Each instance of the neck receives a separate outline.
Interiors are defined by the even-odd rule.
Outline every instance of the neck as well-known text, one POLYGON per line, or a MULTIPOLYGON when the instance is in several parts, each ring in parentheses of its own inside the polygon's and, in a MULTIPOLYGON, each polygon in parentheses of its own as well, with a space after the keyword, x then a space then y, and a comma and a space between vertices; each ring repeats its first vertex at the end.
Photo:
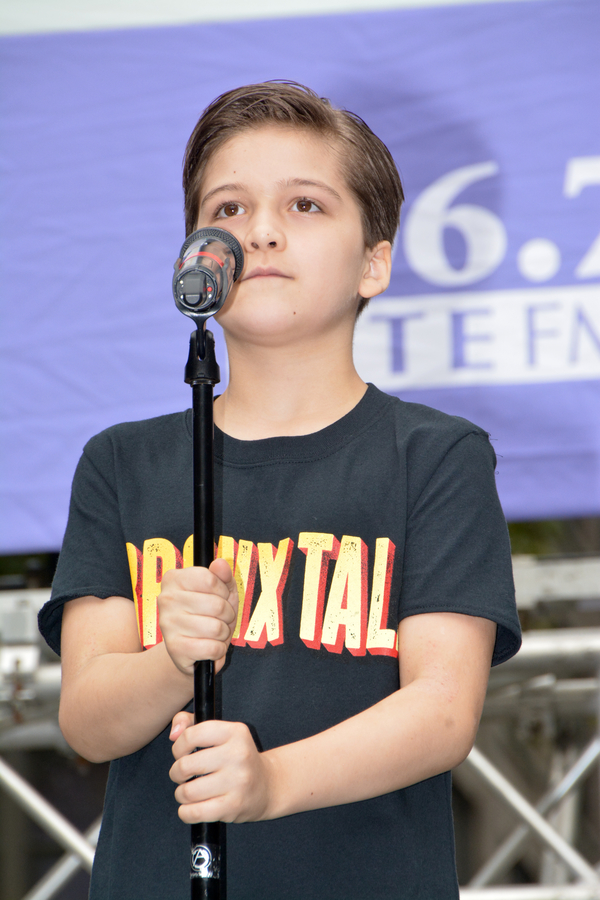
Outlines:
POLYGON ((338 420, 352 409, 364 395, 366 386, 354 368, 349 341, 338 349, 330 343, 316 340, 309 345, 273 347, 249 346, 228 340, 230 372, 229 384, 226 390, 215 402, 215 422, 221 430, 233 437, 243 440, 253 440, 277 436, 309 434, 320 430, 338 420))

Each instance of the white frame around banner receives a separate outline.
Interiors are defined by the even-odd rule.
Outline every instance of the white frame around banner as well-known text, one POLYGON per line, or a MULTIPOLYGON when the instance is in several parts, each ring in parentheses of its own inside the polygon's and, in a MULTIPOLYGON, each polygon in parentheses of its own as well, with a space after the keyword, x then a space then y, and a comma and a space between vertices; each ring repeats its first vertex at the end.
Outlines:
POLYGON ((342 14, 363 11, 374 12, 393 9, 423 7, 469 5, 493 2, 524 2, 524 0, 370 0, 288 0, 283 4, 278 0, 231 0, 226 4, 216 4, 210 0, 172 0, 168 3, 163 0, 87 0, 83 3, 79 0, 6 0, 0 9, 0 34, 25 34, 129 28, 156 27, 190 23, 273 18, 288 18, 297 16, 342 14))

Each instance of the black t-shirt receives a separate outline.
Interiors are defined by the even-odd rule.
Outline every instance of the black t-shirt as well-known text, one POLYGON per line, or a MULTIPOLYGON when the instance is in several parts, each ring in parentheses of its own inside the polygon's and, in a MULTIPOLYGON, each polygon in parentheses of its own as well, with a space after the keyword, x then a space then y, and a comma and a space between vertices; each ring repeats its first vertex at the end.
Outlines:
MULTIPOLYGON (((514 655, 520 642, 507 531, 494 483, 495 456, 485 433, 467 421, 387 396, 371 385, 358 405, 339 421, 315 434, 242 442, 215 431, 215 542, 234 570, 240 596, 238 626, 220 682, 224 719, 247 722, 261 750, 313 735, 369 707, 399 688, 396 634, 400 619, 424 612, 457 612, 490 618, 498 624, 494 665, 514 655)), ((192 501, 191 458, 191 412, 114 426, 87 444, 74 480, 69 522, 50 601, 40 613, 40 628, 51 646, 59 651, 62 608, 66 601, 84 595, 128 597, 135 601, 142 643, 149 647, 161 638, 155 607, 163 570, 191 563, 192 501)), ((298 814, 272 821, 228 826, 228 900, 357 900, 362 897, 443 900, 458 898, 454 861, 450 775, 446 773, 372 800, 298 814)), ((190 829, 180 823, 168 773, 172 760, 168 729, 140 751, 112 763, 91 891, 93 900, 188 900, 190 829)))

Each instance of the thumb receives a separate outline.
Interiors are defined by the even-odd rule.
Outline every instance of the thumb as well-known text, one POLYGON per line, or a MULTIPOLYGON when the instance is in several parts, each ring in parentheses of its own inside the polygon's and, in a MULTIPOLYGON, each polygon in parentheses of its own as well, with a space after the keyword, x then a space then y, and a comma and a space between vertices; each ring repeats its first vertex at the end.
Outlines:
POLYGON ((171 741, 175 741, 183 732, 187 728, 194 724, 194 718, 192 714, 185 711, 181 711, 176 714, 173 719, 169 738, 171 741))
POLYGON ((225 559, 217 558, 210 565, 208 570, 218 577, 221 581, 227 585, 230 591, 235 588, 235 583, 230 565, 225 559))

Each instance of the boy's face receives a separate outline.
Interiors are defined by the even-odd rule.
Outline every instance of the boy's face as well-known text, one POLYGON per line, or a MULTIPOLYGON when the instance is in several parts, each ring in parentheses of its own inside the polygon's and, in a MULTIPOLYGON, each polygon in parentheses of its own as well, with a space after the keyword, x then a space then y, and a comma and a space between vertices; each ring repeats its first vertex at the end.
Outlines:
POLYGON ((244 270, 217 319, 230 336, 270 344, 306 337, 331 335, 336 329, 352 333, 359 297, 369 297, 382 292, 389 282, 390 246, 386 241, 371 249, 365 248, 360 210, 343 177, 336 151, 326 139, 306 131, 276 126, 269 126, 246 131, 228 141, 211 157, 202 182, 197 227, 219 226, 232 233, 241 243, 245 256, 244 270))

